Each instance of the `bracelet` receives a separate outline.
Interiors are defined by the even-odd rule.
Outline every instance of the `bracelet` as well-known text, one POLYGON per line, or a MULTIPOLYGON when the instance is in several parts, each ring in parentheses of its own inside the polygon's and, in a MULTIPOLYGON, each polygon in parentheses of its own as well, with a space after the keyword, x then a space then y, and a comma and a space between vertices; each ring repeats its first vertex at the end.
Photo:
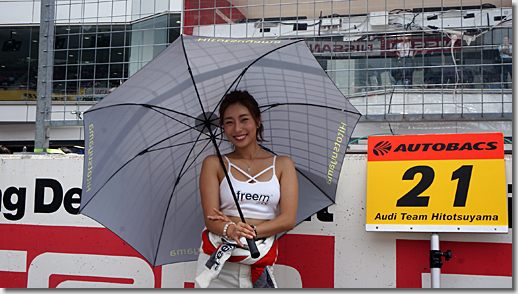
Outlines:
POLYGON ((235 223, 233 222, 229 222, 224 226, 223 231, 223 237, 230 237, 227 234, 227 230, 230 225, 235 225, 235 223))
POLYGON ((254 240, 257 240, 258 238, 258 234, 256 228, 256 226, 254 225, 250 225, 253 229, 255 233, 255 237, 254 240))

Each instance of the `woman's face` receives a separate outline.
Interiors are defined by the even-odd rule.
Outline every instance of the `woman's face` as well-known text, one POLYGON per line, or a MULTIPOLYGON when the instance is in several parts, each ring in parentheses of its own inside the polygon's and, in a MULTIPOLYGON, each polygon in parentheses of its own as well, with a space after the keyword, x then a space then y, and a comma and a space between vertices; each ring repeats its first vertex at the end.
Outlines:
POLYGON ((239 103, 229 105, 224 113, 223 122, 223 128, 227 137, 234 146, 239 147, 245 147, 252 143, 257 141, 257 136, 256 138, 258 123, 254 119, 247 107, 239 103))

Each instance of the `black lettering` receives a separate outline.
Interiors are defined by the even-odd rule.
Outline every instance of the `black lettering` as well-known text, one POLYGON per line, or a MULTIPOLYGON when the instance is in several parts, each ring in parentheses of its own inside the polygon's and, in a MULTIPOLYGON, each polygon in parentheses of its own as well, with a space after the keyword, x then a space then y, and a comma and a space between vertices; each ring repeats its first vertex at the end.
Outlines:
POLYGON ((401 144, 393 151, 396 152, 400 151, 404 152, 408 151, 406 150, 406 146, 405 144, 401 144))
POLYGON ((449 143, 446 148, 446 151, 455 151, 459 149, 459 143, 449 143))
POLYGON ((460 168, 453 172, 451 180, 458 180, 457 188, 453 207, 465 207, 468 194, 469 186, 473 169, 473 165, 464 165, 460 167, 460 168))
POLYGON ((19 220, 23 217, 25 212, 26 192, 26 188, 9 187, 5 192, 3 197, 3 201, 4 207, 8 210, 12 211, 16 210, 16 214, 4 213, 4 216, 6 219, 14 221, 19 220), (17 199, 16 203, 12 203, 12 195, 17 194, 17 199))
POLYGON ((63 199, 63 190, 61 184, 57 180, 51 179, 36 179, 35 197, 35 201, 34 212, 37 213, 51 213, 57 211, 59 208, 63 199), (44 204, 44 196, 46 187, 51 188, 53 192, 52 201, 48 204, 44 204))
POLYGON ((422 144, 415 144, 415 148, 414 149, 414 144, 409 144, 408 149, 408 151, 413 152, 418 151, 421 145, 422 144))
POLYGON ((435 172, 431 167, 427 166, 414 166, 406 171, 403 176, 402 180, 413 180, 416 174, 421 173, 421 178, 417 185, 411 190, 399 199, 398 200, 396 206, 401 207, 428 207, 429 197, 431 196, 422 196, 421 194, 431 185, 433 181, 435 176, 435 172))
POLYGON ((437 143, 433 145, 432 148, 435 151, 441 151, 445 149, 446 147, 447 146, 443 143, 437 143))
MULTIPOLYGON (((317 212, 317 218, 319 221, 326 222, 333 222, 333 214, 329 213, 327 207, 324 208, 317 212)), ((311 221, 311 216, 310 216, 303 221, 311 221)))
POLYGON ((479 146, 485 144, 485 142, 477 142, 479 143, 476 143, 473 145, 473 149, 476 150, 485 150, 481 147, 479 146))
POLYGON ((73 188, 69 190, 68 190, 66 194, 65 195, 63 204, 66 211, 71 214, 78 214, 79 212, 79 205, 78 205, 76 209, 72 204, 76 204, 80 204, 81 200, 81 196, 82 190, 79 188, 73 188), (75 198, 72 196, 77 195, 80 197, 75 198))
POLYGON ((432 143, 426 143, 424 144, 423 145, 423 151, 427 151, 430 145, 431 147, 432 143))
POLYGON ((459 151, 466 150, 472 150, 472 146, 470 142, 466 142, 468 143, 464 143, 459 149, 459 151))
POLYGON ((498 147, 496 145, 499 143, 495 142, 488 142, 487 144, 489 148, 486 148, 486 150, 494 150, 498 147))
POLYGON ((269 201, 269 196, 267 195, 261 195, 259 198, 259 202, 266 203, 269 201))
POLYGON ((249 200, 253 199, 251 198, 251 194, 249 193, 247 193, 245 197, 247 201, 248 200, 249 200))
POLYGON ((328 212, 328 207, 326 207, 317 212, 317 218, 319 221, 326 222, 333 222, 333 214, 332 214, 328 212))

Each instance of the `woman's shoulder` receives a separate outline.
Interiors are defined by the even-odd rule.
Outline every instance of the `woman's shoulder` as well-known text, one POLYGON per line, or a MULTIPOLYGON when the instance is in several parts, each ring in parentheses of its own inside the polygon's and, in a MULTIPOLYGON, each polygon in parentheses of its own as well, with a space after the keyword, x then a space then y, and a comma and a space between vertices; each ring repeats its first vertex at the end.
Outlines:
POLYGON ((204 158, 203 165, 208 167, 211 168, 218 168, 219 165, 220 167, 220 162, 218 156, 216 155, 210 155, 204 158))
POLYGON ((276 168, 285 168, 283 167, 289 168, 294 167, 294 163, 292 159, 288 156, 282 155, 277 155, 276 158, 276 168))
MULTIPOLYGON (((204 159, 202 169, 202 173, 217 175, 220 183, 223 178, 224 176, 224 172, 220 161, 218 156, 216 155, 209 155, 204 159)), ((226 161, 224 160, 226 168, 227 168, 226 163, 226 161)))
POLYGON ((209 162, 213 161, 217 161, 219 160, 217 155, 209 155, 205 157, 204 161, 208 161, 209 162))

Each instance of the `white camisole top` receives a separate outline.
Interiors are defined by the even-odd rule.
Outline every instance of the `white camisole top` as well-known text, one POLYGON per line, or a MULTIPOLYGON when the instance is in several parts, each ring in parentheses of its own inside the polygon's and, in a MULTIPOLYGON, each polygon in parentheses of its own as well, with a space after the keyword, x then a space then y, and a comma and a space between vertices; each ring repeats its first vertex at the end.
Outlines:
MULTIPOLYGON (((280 185, 275 172, 275 166, 276 156, 274 156, 272 166, 268 167, 253 177, 235 165, 230 162, 228 158, 224 156, 229 165, 228 174, 236 195, 242 212, 245 218, 270 220, 276 217, 278 213, 278 208, 280 197, 280 185), (272 178, 266 182, 257 181, 256 178, 270 169, 273 169, 272 178), (237 180, 232 175, 232 168, 240 172, 249 178, 246 182, 237 180)), ((220 193, 220 211, 228 216, 240 217, 236 207, 235 202, 226 178, 224 178, 220 185, 219 191, 220 193)))

